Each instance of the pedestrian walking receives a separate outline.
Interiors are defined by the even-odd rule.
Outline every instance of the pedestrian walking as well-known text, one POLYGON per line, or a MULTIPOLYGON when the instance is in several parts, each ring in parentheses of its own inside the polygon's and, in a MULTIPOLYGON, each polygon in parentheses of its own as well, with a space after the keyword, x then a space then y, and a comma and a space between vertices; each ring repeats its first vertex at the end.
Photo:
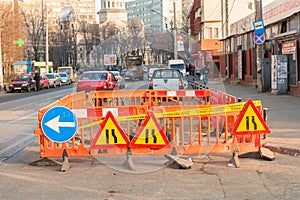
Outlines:
POLYGON ((195 74, 195 66, 193 65, 192 64, 190 70, 191 76, 194 76, 195 74))
POLYGON ((203 69, 203 77, 204 85, 207 85, 208 83, 208 77, 209 71, 209 67, 207 64, 203 69))

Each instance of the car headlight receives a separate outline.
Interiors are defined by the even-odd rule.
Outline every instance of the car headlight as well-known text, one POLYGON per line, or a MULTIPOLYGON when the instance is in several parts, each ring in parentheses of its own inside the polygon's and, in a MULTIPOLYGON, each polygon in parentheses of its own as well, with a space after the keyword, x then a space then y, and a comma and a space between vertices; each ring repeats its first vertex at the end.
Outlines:
POLYGON ((21 85, 23 86, 27 86, 27 83, 23 84, 21 85))
POLYGON ((10 83, 9 87, 13 87, 12 83, 11 85, 10 83))

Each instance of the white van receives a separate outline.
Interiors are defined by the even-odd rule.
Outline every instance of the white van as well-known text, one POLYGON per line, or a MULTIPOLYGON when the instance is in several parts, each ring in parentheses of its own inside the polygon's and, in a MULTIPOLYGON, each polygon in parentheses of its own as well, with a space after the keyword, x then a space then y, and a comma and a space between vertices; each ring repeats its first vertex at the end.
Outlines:
POLYGON ((180 59, 176 59, 178 60, 169 60, 169 62, 168 67, 172 69, 176 69, 180 71, 184 77, 185 76, 188 75, 188 71, 187 73, 184 60, 180 59))

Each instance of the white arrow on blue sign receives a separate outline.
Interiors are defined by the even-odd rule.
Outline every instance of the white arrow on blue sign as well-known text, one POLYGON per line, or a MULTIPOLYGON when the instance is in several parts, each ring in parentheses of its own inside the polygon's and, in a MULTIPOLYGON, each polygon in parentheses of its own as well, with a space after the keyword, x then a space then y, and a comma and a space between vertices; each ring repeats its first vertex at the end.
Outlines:
POLYGON ((54 142, 56 142, 60 143, 65 142, 71 139, 76 133, 78 126, 77 118, 76 117, 72 111, 68 108, 61 106, 57 106, 48 110, 44 115, 41 122, 41 127, 43 132, 48 139, 54 142))

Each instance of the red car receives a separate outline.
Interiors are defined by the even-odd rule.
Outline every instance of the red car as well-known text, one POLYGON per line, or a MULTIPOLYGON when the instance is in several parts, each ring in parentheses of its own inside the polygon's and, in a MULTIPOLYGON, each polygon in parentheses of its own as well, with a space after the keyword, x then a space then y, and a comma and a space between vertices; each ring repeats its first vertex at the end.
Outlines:
POLYGON ((41 90, 45 88, 49 89, 50 88, 50 84, 49 80, 47 76, 40 76, 40 88, 41 90))
POLYGON ((117 79, 115 77, 112 72, 108 71, 87 71, 83 73, 79 79, 77 85, 77 92, 82 91, 91 91, 106 90, 110 90, 119 89, 119 83, 117 79))
POLYGON ((29 92, 33 90, 35 91, 37 90, 36 85, 36 84, 35 80, 34 80, 32 75, 28 74, 22 74, 14 79, 9 85, 9 91, 12 92, 19 91, 17 92, 25 91, 29 92))

